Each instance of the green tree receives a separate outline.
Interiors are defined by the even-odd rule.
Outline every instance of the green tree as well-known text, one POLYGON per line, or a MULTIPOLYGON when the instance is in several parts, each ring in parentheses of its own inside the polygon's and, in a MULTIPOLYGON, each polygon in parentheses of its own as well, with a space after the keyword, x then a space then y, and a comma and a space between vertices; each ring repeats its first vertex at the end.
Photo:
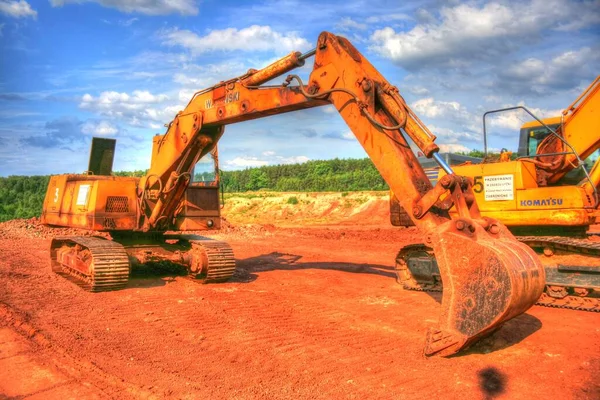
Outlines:
POLYGON ((248 183, 246 185, 246 190, 257 190, 265 188, 269 188, 269 180, 267 174, 259 169, 252 169, 250 171, 248 183))

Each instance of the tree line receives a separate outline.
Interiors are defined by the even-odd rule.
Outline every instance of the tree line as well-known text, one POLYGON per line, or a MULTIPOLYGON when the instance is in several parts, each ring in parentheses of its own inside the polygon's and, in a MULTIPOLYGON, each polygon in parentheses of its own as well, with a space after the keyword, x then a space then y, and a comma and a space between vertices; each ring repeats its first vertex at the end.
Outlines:
POLYGON ((49 176, 11 176, 7 177, 0 177, 0 222, 18 218, 28 218, 40 216, 43 202, 48 184, 49 176))
MULTIPOLYGON (((222 187, 225 192, 241 192, 259 190, 263 189, 283 192, 290 191, 306 192, 339 191, 388 190, 387 185, 369 158, 359 159, 337 159, 309 161, 304 163, 256 167, 233 171, 220 171, 222 187)), ((0 221, 4 221, 17 218, 28 218, 40 216, 43 202, 48 184, 49 176, 10 176, 0 178, 0 221)), ((143 170, 114 172, 115 176, 143 176, 147 171, 143 170)), ((466 154, 475 156, 480 154, 476 150, 466 154)))
POLYGON ((306 191, 310 192, 337 191, 387 190, 387 185, 369 158, 362 159, 335 159, 323 161, 310 161, 300 164, 279 165, 258 167, 235 171, 222 171, 221 180, 224 192, 240 192, 264 189, 279 191, 306 191))
MULTIPOLYGON (((234 171, 220 171, 222 187, 225 192, 242 192, 263 189, 277 191, 349 191, 372 190, 386 190, 387 186, 370 160, 371 159, 336 159, 324 161, 310 161, 300 164, 266 166, 234 171)), ((0 178, 0 222, 18 218, 40 217, 43 202, 47 188, 49 176, 10 176, 0 178)), ((141 177, 148 171, 142 170, 135 171, 118 171, 113 175, 141 177)))

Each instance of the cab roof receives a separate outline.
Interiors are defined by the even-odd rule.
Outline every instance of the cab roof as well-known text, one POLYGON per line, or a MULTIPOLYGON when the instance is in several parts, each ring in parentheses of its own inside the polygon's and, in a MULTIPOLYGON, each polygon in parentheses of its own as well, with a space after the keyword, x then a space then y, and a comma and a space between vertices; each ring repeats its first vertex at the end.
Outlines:
MULTIPOLYGON (((561 119, 560 115, 556 117, 546 118, 542 119, 542 122, 544 122, 544 124, 549 125, 560 124, 561 120, 561 119)), ((534 127, 538 127, 542 126, 537 120, 533 120, 533 121, 526 122, 526 123, 522 125, 521 129, 525 129, 534 127)))

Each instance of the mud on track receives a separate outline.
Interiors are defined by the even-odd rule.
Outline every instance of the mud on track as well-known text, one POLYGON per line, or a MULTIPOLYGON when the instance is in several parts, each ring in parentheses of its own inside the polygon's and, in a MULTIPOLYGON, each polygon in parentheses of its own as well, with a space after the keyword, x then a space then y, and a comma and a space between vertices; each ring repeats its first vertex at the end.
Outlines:
MULTIPOLYGON (((128 287, 122 291, 90 294, 50 272, 48 261, 49 239, 4 237, 0 242, 0 323, 21 334, 35 350, 31 354, 35 361, 68 377, 67 384, 87 387, 81 397, 130 398, 204 398, 271 399, 354 398, 358 399, 501 398, 510 399, 559 398, 600 399, 600 314, 536 307, 506 324, 496 333, 459 357, 425 359, 421 354, 427 329, 437 321, 440 297, 424 293, 403 291, 395 282, 392 269, 394 254, 401 245, 417 241, 416 231, 372 228, 276 228, 272 227, 232 231, 214 236, 230 242, 240 266, 232 282, 203 286, 171 272, 136 269, 128 287)), ((57 388, 37 392, 38 398, 53 398, 57 388)), ((13 354, 0 353, 0 361, 9 362, 13 354)))

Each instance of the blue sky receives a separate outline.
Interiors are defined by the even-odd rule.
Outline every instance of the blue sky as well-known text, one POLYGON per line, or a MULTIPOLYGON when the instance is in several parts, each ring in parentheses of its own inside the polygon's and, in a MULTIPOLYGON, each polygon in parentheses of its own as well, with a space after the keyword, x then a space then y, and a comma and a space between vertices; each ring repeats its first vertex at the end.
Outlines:
MULTIPOLYGON (((558 115, 600 71, 600 1, 535 0, 513 1, 422 1, 352 0, 338 1, 121 0, 0 0, 0 176, 80 172, 86 169, 91 136, 117 138, 116 170, 144 169, 149 167, 152 135, 164 132, 164 127, 187 102, 193 92, 244 72, 250 68, 260 68, 294 50, 304 51, 313 47, 320 31, 327 30, 347 37, 400 91, 408 103, 437 136, 442 150, 482 149, 481 116, 484 110, 522 104, 542 116, 558 115)), ((310 160, 367 156, 333 108, 325 107, 228 126, 219 146, 223 170, 310 160)), ((491 147, 516 149, 518 128, 527 117, 516 112, 492 120, 491 147)))

